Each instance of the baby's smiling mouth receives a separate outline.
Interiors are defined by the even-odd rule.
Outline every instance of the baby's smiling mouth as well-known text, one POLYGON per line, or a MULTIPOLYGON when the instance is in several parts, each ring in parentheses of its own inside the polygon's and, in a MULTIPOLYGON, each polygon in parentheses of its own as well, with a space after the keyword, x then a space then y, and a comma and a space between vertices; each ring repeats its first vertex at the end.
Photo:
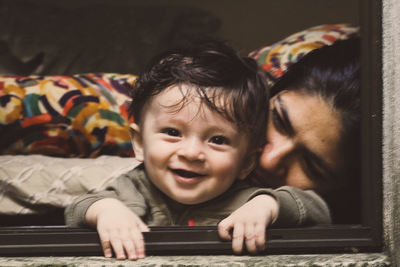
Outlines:
POLYGON ((206 176, 205 174, 202 174, 194 172, 181 169, 172 169, 172 173, 173 172, 178 175, 184 178, 198 178, 206 176))

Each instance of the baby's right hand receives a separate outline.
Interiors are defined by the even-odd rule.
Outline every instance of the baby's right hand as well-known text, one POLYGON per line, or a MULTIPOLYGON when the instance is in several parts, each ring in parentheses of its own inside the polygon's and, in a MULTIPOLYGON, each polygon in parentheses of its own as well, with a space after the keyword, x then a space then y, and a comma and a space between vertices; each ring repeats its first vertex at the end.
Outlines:
POLYGON ((85 216, 87 223, 93 226, 96 226, 100 238, 104 256, 109 258, 112 257, 112 248, 117 259, 125 259, 134 260, 145 257, 145 249, 144 240, 142 232, 147 232, 149 229, 138 216, 126 207, 123 203, 116 199, 108 198, 94 202, 88 209, 85 216))

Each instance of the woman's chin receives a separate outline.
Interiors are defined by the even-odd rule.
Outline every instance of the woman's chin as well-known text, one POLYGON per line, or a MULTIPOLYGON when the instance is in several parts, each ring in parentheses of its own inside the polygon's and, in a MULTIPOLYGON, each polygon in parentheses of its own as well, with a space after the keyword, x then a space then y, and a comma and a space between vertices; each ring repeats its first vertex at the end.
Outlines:
POLYGON ((270 174, 266 171, 260 167, 256 168, 253 173, 249 176, 247 180, 250 185, 258 187, 275 188, 285 185, 282 183, 281 179, 279 179, 270 174))

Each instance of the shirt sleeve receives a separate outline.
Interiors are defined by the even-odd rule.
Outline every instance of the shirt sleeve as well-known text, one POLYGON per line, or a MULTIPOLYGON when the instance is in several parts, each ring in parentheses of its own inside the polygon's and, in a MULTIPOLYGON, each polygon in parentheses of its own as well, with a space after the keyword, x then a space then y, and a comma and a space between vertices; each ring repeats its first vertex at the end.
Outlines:
POLYGON ((277 218, 271 224, 272 227, 291 227, 312 225, 321 224, 329 224, 332 222, 329 208, 325 201, 316 193, 312 190, 304 190, 294 187, 288 186, 284 186, 276 189, 261 189, 254 192, 250 199, 261 194, 268 194, 272 196, 277 200, 279 207, 277 218))
POLYGON ((102 191, 86 194, 79 197, 71 204, 67 206, 64 214, 65 216, 65 224, 71 227, 77 227, 86 225, 85 217, 87 209, 96 201, 106 198, 115 198, 121 201, 137 215, 141 217, 145 216, 146 212, 146 206, 144 198, 135 185, 132 175, 132 171, 119 177, 102 191))

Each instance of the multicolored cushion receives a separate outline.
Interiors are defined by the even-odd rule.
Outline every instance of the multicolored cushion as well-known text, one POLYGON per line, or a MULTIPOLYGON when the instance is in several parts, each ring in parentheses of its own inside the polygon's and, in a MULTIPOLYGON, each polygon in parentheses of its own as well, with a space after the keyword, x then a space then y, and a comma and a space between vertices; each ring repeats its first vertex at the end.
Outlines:
POLYGON ((133 75, 91 73, 91 74, 67 76, 29 76, 25 77, 4 75, 0 77, 0 148, 1 154, 39 154, 64 157, 95 157, 103 155, 133 156, 129 133, 129 123, 127 111, 130 99, 128 95, 128 90, 137 77, 133 75))
POLYGON ((261 65, 268 75, 268 82, 272 85, 278 78, 282 76, 290 65, 298 61, 302 57, 309 52, 325 45, 331 45, 337 40, 346 39, 353 35, 358 34, 359 28, 346 24, 336 24, 334 25, 320 25, 295 33, 280 41, 268 46, 263 47, 250 53, 249 56, 253 58, 261 65))

